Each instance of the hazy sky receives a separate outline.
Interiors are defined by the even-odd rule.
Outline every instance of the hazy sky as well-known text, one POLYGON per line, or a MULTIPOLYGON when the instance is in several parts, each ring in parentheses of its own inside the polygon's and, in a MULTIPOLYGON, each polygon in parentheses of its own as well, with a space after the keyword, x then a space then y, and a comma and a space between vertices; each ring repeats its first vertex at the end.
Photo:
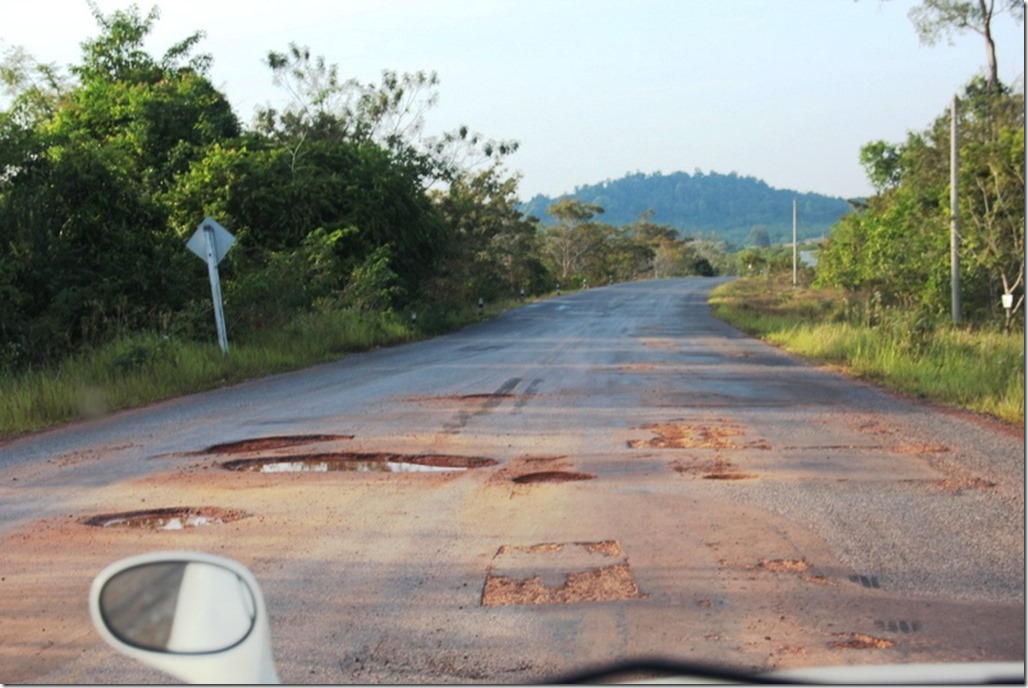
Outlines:
MULTIPOLYGON (((495 139, 515 139, 522 145, 507 166, 522 173, 521 196, 562 194, 576 187, 637 172, 735 172, 764 179, 772 186, 849 197, 871 192, 858 161, 859 148, 870 140, 904 141, 907 132, 923 130, 948 107, 951 97, 986 64, 982 39, 972 32, 932 47, 922 46, 907 15, 913 0, 389 0, 170 0, 155 3, 138 1, 144 12, 156 3, 162 12, 150 45, 156 55, 197 29, 207 33, 200 49, 213 55, 212 81, 227 94, 241 119, 249 124, 257 105, 285 105, 285 94, 275 87, 262 60, 269 50, 285 50, 291 40, 339 65, 341 76, 377 81, 382 69, 402 71, 435 70, 440 78, 439 103, 427 119, 426 134, 438 134, 462 124, 495 139)), ((98 31, 84 0, 0 0, 0 38, 6 46, 21 45, 40 61, 65 65, 79 61, 81 41, 98 31)), ((1005 14, 994 20, 1001 80, 1023 84, 1025 30, 1005 14)), ((105 12, 131 4, 120 0, 97 0, 105 12)))

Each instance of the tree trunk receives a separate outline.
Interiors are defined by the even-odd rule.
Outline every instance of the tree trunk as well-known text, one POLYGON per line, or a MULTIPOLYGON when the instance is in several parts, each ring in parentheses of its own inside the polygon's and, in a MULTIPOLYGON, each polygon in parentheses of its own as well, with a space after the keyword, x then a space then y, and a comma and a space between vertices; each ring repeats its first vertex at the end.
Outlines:
POLYGON ((993 13, 993 6, 994 0, 979 0, 979 5, 982 15, 982 32, 986 45, 988 76, 988 87, 990 91, 994 92, 998 90, 998 71, 995 42, 994 42, 991 31, 991 20, 993 13))

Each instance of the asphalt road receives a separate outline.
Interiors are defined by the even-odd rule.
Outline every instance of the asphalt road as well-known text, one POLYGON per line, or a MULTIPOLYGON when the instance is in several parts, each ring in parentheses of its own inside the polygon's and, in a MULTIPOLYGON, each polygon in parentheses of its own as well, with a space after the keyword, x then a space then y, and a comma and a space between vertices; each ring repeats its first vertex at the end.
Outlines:
POLYGON ((530 305, 448 336, 383 350, 0 443, 0 682, 162 682, 167 678, 108 650, 89 626, 86 597, 90 580, 107 562, 144 551, 190 548, 230 556, 250 567, 264 588, 280 675, 288 683, 522 683, 645 654, 753 670, 843 664, 1024 660, 1024 430, 902 398, 788 356, 709 317, 705 297, 717 279, 645 281, 590 290, 530 305), (189 509, 224 522, 172 530, 88 525, 88 518, 167 507, 189 509), (355 469, 306 472, 226 471, 224 463, 248 459, 355 469), (427 471, 426 464, 463 470, 427 471))

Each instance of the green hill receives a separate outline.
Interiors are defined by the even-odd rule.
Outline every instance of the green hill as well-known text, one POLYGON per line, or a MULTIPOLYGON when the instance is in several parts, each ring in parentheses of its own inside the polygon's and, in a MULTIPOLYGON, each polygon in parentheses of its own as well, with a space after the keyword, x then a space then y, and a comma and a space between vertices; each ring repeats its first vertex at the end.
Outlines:
POLYGON ((632 223, 648 210, 655 211, 651 221, 675 227, 684 235, 722 239, 738 247, 749 245, 754 227, 764 227, 771 244, 792 242, 792 202, 797 201, 798 235, 801 240, 822 237, 851 208, 845 199, 772 188, 759 179, 730 174, 696 172, 692 175, 682 172, 627 175, 620 179, 576 187, 573 193, 556 198, 538 195, 521 206, 522 212, 537 218, 545 225, 556 222, 545 211, 558 198, 572 197, 582 202, 602 206, 606 212, 596 219, 616 226, 632 223))

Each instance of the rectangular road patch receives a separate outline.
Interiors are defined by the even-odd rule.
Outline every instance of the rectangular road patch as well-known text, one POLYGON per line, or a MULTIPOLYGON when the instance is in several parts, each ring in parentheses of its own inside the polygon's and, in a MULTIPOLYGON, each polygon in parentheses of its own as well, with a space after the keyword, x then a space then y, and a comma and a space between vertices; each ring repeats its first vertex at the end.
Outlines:
POLYGON ((577 602, 622 600, 645 598, 634 582, 626 555, 615 539, 597 542, 547 543, 525 546, 504 545, 499 548, 487 572, 482 595, 482 606, 557 604, 577 602))

